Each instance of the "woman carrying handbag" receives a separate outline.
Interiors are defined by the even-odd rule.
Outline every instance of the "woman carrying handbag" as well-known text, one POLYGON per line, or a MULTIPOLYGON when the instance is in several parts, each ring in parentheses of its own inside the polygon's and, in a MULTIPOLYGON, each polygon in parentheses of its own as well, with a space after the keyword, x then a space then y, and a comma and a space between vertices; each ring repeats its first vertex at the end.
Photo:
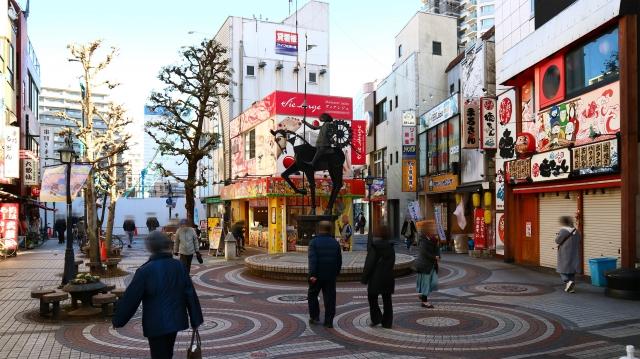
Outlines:
POLYGON ((424 226, 418 226, 418 254, 415 263, 417 275, 417 279, 416 288, 420 298, 422 307, 431 309, 434 308, 432 304, 428 302, 428 295, 435 290, 437 290, 438 284, 438 262, 440 258, 440 250, 437 242, 429 237, 424 230, 424 226))

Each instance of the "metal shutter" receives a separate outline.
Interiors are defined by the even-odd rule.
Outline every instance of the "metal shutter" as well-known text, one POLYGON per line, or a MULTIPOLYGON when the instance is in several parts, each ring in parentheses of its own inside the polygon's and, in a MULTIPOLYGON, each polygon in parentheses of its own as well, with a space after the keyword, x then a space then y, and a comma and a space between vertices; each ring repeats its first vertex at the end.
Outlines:
POLYGON ((621 231, 621 190, 617 189, 607 189, 603 195, 599 189, 594 193, 590 191, 584 194, 583 211, 583 228, 584 264, 585 274, 590 275, 588 259, 600 257, 614 257, 620 259, 621 231))
POLYGON ((567 192, 560 192, 558 196, 556 193, 547 193, 539 195, 539 232, 540 254, 540 266, 553 268, 557 268, 557 253, 555 239, 560 228, 559 219, 562 216, 575 216, 577 208, 577 197, 575 192, 570 192, 570 199, 566 199, 567 192))

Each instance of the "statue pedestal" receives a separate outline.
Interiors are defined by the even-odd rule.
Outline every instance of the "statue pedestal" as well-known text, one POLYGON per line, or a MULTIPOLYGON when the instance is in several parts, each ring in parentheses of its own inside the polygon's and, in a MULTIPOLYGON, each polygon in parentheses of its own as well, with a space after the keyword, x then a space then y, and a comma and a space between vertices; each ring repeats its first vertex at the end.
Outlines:
POLYGON ((298 239, 296 244, 300 246, 308 246, 310 241, 317 232, 317 227, 319 222, 324 221, 328 221, 332 223, 333 227, 332 234, 335 233, 335 222, 339 216, 333 215, 300 215, 297 217, 298 235, 298 239))

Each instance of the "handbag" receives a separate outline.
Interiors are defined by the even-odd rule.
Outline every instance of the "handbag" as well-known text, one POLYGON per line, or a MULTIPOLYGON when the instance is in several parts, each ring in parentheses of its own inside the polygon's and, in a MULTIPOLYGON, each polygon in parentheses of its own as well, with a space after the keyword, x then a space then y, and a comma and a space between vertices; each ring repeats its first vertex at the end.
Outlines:
POLYGON ((203 259, 201 253, 197 252, 196 253, 196 258, 199 264, 203 264, 203 259))
POLYGON ((187 358, 190 359, 201 359, 202 357, 201 346, 201 341, 198 329, 197 328, 193 330, 190 345, 187 352, 187 358))

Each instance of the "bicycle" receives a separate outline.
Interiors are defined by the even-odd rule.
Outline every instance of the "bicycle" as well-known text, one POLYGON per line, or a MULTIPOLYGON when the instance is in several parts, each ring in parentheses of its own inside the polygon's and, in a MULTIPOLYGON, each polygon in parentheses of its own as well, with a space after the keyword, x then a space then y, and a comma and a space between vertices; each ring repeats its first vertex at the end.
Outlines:
POLYGON ((0 239, 0 255, 2 255, 5 259, 8 257, 16 256, 17 255, 17 251, 18 243, 13 239, 0 239))
POLYGON ((111 248, 113 249, 117 249, 122 250, 123 246, 124 248, 124 243, 120 237, 121 236, 116 235, 112 235, 111 242, 111 248))

